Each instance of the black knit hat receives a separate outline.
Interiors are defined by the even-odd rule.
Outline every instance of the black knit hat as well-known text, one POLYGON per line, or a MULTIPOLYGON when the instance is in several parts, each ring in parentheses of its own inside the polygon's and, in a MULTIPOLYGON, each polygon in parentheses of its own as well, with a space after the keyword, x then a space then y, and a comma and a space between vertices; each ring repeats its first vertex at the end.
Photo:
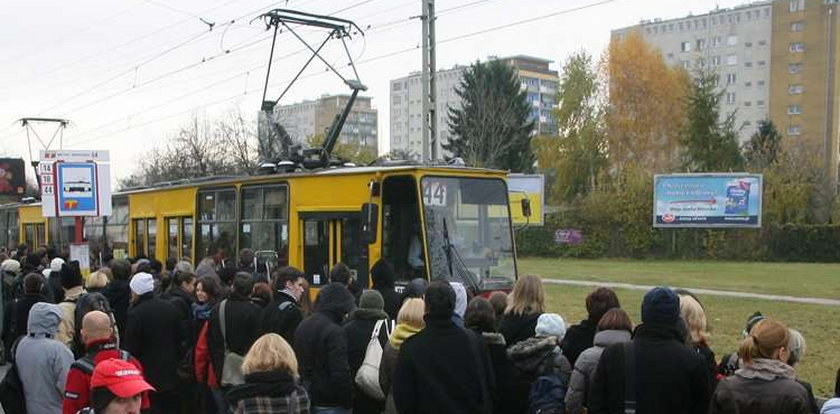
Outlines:
POLYGON ((673 290, 663 287, 658 287, 649 291, 644 297, 641 308, 641 315, 643 323, 675 324, 680 317, 680 301, 678 296, 673 290))
POLYGON ((60 271, 61 283, 62 287, 67 290, 83 285, 83 279, 79 267, 78 261, 71 261, 71 262, 63 264, 60 271))

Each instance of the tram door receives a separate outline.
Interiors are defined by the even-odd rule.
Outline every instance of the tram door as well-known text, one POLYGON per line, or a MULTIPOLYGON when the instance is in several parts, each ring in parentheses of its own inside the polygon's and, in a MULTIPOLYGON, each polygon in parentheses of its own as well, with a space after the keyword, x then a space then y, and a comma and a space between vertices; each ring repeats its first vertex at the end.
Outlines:
POLYGON ((24 229, 24 242, 33 250, 45 244, 46 244, 46 232, 44 223, 23 223, 24 229))
POLYGON ((320 213, 301 213, 301 232, 303 251, 303 270, 311 286, 316 287, 324 286, 329 283, 329 271, 336 264, 340 262, 348 266, 358 282, 365 287, 369 286, 368 273, 369 266, 368 253, 368 245, 361 240, 361 217, 359 213, 320 213))

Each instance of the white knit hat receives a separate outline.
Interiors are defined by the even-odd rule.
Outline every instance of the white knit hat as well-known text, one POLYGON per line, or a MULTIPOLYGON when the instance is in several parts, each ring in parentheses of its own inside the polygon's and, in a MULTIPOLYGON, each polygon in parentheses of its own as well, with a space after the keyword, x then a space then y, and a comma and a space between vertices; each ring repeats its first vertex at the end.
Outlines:
POLYGON ((559 314, 551 313, 546 313, 539 317, 535 331, 537 337, 555 336, 559 341, 563 339, 566 333, 566 325, 563 318, 559 314))
POLYGON ((131 280, 129 285, 132 292, 138 295, 142 295, 146 293, 152 292, 154 289, 154 279, 152 275, 148 273, 142 272, 134 275, 131 280))
POLYGON ((21 266, 17 260, 12 259, 8 259, 3 261, 0 265, 0 269, 4 272, 16 273, 20 270, 21 266))
POLYGON ((53 258, 50 264, 50 270, 56 272, 60 272, 62 266, 65 262, 62 258, 58 257, 54 258, 53 258))

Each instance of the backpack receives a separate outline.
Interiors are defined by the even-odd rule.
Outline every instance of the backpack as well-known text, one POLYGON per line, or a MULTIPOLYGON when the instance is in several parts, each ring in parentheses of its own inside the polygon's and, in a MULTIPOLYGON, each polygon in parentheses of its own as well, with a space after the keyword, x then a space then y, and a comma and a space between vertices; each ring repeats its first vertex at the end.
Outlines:
POLYGON ((85 350, 85 345, 82 340, 81 335, 82 322, 85 315, 92 311, 101 311, 108 315, 110 319, 111 327, 115 329, 115 334, 118 338, 118 332, 116 332, 116 322, 113 311, 108 300, 103 294, 96 292, 82 294, 75 302, 74 321, 73 351, 74 355, 78 358, 84 354, 85 350))
MULTIPOLYGON (((73 362, 70 369, 75 368, 79 370, 87 375, 92 375, 96 365, 92 355, 87 355, 73 362)), ((119 359, 130 363, 131 354, 127 351, 123 350, 119 350, 119 359)))
POLYGON ((562 414, 566 412, 565 402, 565 398, 569 383, 569 379, 567 375, 558 373, 550 373, 538 377, 532 384, 529 393, 529 414, 562 414))
POLYGON ((11 347, 11 354, 9 358, 11 364, 5 375, 0 383, 0 407, 1 405, 5 414, 26 414, 26 407, 25 398, 22 381, 14 359, 20 338, 18 338, 11 347))

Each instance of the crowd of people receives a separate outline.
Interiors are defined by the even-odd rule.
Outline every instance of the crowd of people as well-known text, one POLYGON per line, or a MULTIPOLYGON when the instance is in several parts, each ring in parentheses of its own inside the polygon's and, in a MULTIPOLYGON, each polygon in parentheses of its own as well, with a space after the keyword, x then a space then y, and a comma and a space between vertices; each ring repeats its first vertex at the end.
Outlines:
POLYGON ((542 280, 534 275, 519 276, 511 292, 476 295, 459 282, 414 280, 398 291, 393 267, 382 259, 371 268, 371 289, 361 289, 347 265, 335 264, 318 293, 311 292, 305 274, 294 267, 282 267, 267 275, 256 272, 251 251, 241 251, 239 265, 220 267, 209 257, 194 267, 190 261, 173 262, 104 258, 105 265, 83 278, 77 263, 44 248, 31 251, 24 246, 9 254, 1 252, 4 357, 12 366, 0 385, 0 399, 7 414, 23 408, 29 413, 338 413, 482 413, 601 414, 624 413, 748 413, 791 414, 840 413, 840 369, 836 397, 818 407, 811 386, 796 376, 796 365, 804 356, 805 340, 801 333, 757 312, 748 318, 740 348, 718 360, 710 347, 705 307, 691 292, 659 287, 648 291, 641 302, 641 323, 635 325, 611 288, 597 288, 586 297, 587 318, 569 327, 561 315, 547 311, 542 280))

